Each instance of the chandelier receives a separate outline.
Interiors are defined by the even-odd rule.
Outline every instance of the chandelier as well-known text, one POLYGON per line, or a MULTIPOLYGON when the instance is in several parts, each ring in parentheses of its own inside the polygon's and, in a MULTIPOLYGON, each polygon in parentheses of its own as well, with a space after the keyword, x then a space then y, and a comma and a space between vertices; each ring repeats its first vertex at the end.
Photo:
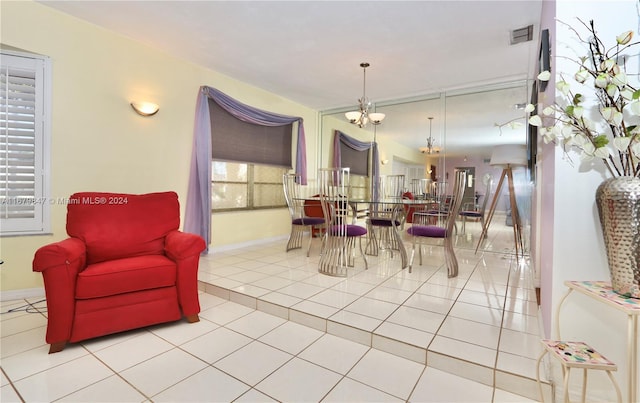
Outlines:
POLYGON ((426 154, 438 153, 440 152, 439 148, 435 147, 435 141, 432 136, 432 123, 433 117, 428 117, 430 130, 429 131, 429 137, 427 138, 426 147, 420 147, 419 149, 421 153, 426 154))
POLYGON ((361 128, 366 126, 369 121, 374 125, 380 124, 385 117, 385 113, 370 113, 369 110, 372 104, 366 96, 366 69, 371 64, 364 62, 359 65, 363 68, 363 94, 362 98, 358 99, 359 107, 359 111, 354 111, 346 112, 345 115, 349 122, 357 125, 361 128))

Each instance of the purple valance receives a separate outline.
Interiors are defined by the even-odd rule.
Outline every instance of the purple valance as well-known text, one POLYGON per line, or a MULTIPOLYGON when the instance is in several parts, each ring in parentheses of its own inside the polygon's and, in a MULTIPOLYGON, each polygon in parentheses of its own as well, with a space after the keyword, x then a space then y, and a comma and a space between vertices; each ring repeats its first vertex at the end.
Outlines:
POLYGON ((372 149, 372 173, 373 179, 372 196, 374 200, 378 200, 378 189, 379 167, 379 159, 377 143, 375 142, 363 142, 347 135, 339 130, 335 130, 333 149, 333 164, 334 168, 342 168, 342 163, 340 145, 341 143, 357 151, 364 151, 372 149))
POLYGON ((294 117, 269 112, 246 105, 211 87, 203 86, 199 90, 196 107, 191 165, 185 214, 184 231, 200 235, 205 239, 208 249, 211 239, 211 161, 212 157, 211 140, 211 125, 208 101, 210 99, 235 117, 245 122, 265 126, 280 126, 298 123, 296 159, 295 172, 300 175, 302 184, 307 184, 306 151, 306 143, 302 117, 294 117))

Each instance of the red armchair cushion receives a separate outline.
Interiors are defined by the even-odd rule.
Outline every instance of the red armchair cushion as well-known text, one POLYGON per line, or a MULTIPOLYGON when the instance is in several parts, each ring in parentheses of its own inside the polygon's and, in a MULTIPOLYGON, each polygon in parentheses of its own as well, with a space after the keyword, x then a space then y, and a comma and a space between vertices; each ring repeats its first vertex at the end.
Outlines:
POLYGON ((174 192, 164 192, 139 195, 92 192, 84 192, 71 195, 67 208, 67 233, 72 237, 81 239, 87 246, 87 265, 121 258, 148 255, 162 255, 164 251, 164 239, 168 233, 178 229, 180 223, 178 195, 174 192))
POLYGON ((157 255, 149 255, 102 262, 90 265, 85 270, 78 274, 76 285, 76 299, 86 299, 103 297, 143 290, 174 286, 176 282, 176 264, 165 256, 157 255))

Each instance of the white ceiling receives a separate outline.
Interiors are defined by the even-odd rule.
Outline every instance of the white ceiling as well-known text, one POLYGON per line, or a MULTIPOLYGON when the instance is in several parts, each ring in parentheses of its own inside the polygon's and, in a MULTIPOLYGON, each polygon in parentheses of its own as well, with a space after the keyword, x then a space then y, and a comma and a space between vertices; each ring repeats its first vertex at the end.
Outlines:
MULTIPOLYGON (((43 4, 172 54, 318 110, 352 109, 362 94, 362 61, 372 64, 367 70, 367 96, 380 107, 399 99, 422 98, 429 94, 533 78, 536 60, 542 0, 479 1, 448 1, 42 1, 43 4), (510 31, 534 24, 534 41, 510 46, 510 31)), ((513 104, 528 101, 524 81, 519 93, 501 92, 495 100, 473 97, 464 101, 478 111, 454 118, 453 98, 447 98, 446 120, 447 152, 453 151, 455 143, 454 132, 474 132, 486 141, 510 142, 492 124, 514 118, 513 104)), ((390 109, 386 120, 377 128, 380 135, 388 134, 412 147, 423 145, 428 134, 428 115, 434 116, 434 136, 445 129, 442 104, 440 100, 438 111, 425 111, 413 105, 417 120, 422 122, 422 128, 401 127, 409 107, 390 109)), ((473 152, 467 148, 458 153, 473 152)))

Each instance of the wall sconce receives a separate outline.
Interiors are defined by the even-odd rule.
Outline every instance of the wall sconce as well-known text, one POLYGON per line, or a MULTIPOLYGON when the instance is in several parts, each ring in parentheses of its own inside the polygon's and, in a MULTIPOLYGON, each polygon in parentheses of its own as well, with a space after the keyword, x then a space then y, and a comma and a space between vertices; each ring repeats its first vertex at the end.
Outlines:
POLYGON ((381 159, 381 164, 384 165, 385 165, 390 161, 387 159, 383 159, 382 161, 381 159))
POLYGON ((142 116, 148 117, 156 114, 159 110, 159 105, 149 102, 131 102, 131 105, 135 112, 142 116))

